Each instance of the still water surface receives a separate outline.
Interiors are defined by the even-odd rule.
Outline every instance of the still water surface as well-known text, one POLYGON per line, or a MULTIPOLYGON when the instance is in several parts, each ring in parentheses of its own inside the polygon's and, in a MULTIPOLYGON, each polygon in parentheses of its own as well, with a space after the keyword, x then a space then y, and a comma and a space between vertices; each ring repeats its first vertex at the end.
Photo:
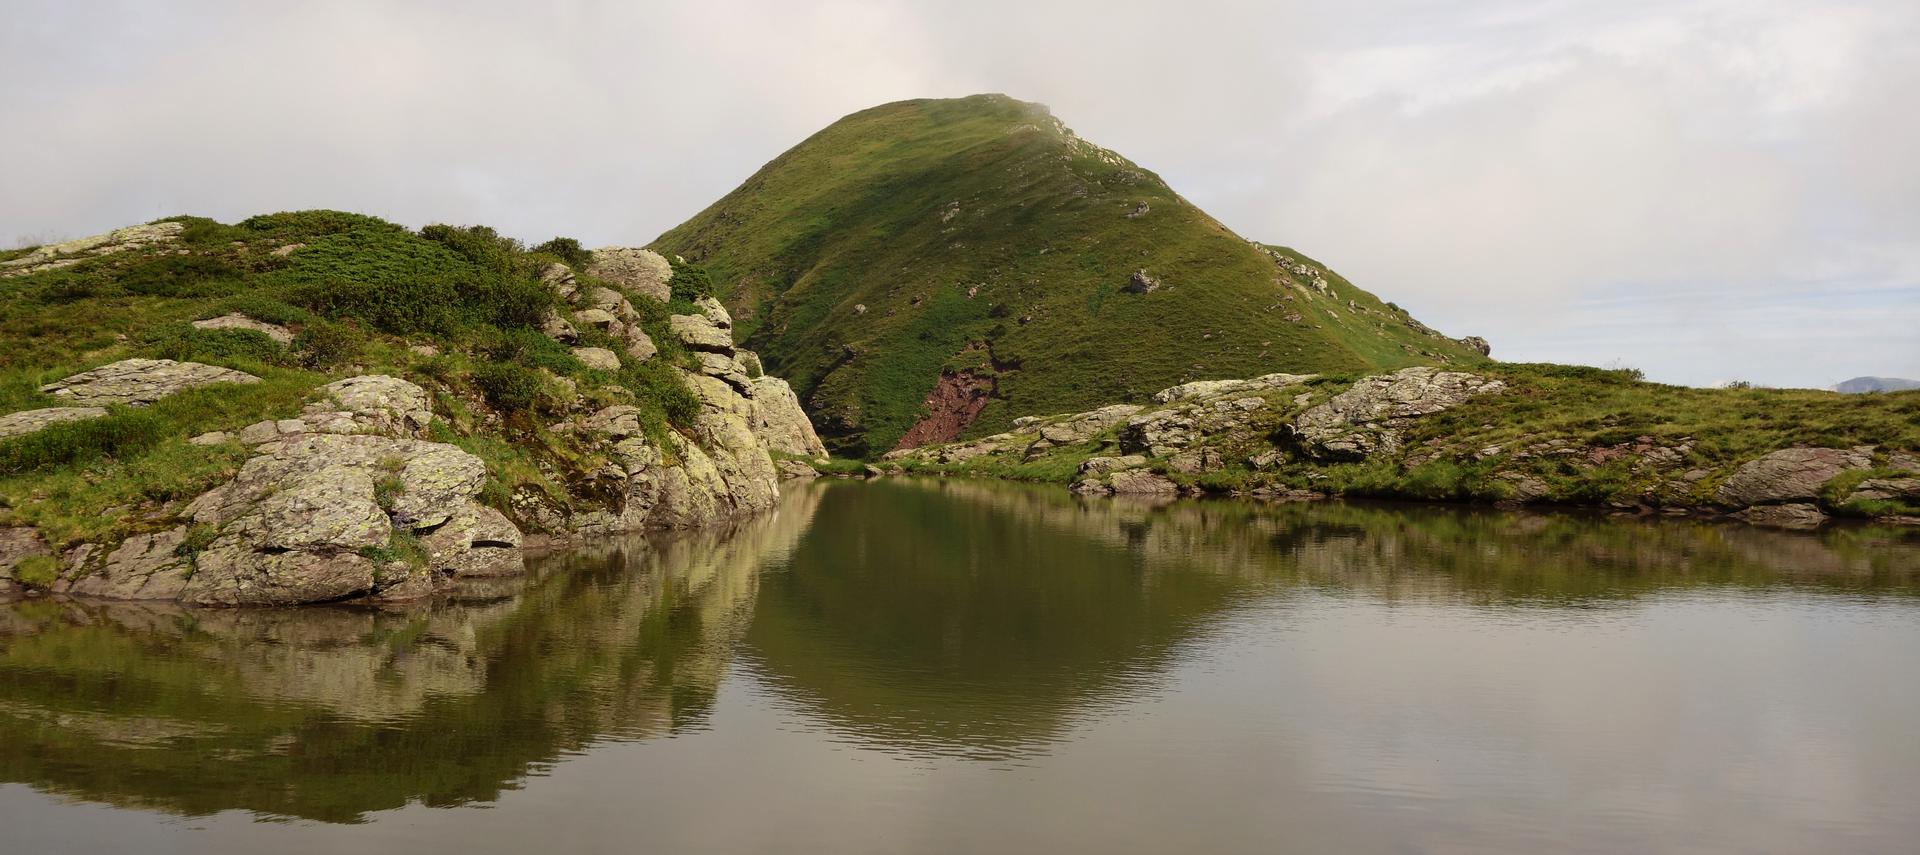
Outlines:
POLYGON ((1920 844, 1920 541, 1888 530, 1848 529, 1814 537, 1702 524, 1401 507, 1080 501, 1050 488, 901 480, 795 486, 777 512, 721 532, 610 542, 537 561, 532 579, 477 588, 448 603, 408 609, 187 610, 167 605, 36 601, 0 607, 0 847, 7 852, 1043 852, 1902 852, 1920 844))

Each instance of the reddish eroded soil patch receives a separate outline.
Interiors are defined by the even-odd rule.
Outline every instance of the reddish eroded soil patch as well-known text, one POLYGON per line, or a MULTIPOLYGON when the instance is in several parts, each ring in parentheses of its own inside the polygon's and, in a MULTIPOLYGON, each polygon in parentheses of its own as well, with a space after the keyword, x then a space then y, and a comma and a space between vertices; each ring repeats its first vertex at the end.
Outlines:
POLYGON ((896 450, 949 442, 955 439, 972 423, 987 404, 994 386, 993 380, 968 373, 945 373, 923 403, 929 414, 912 426, 895 446, 896 450))

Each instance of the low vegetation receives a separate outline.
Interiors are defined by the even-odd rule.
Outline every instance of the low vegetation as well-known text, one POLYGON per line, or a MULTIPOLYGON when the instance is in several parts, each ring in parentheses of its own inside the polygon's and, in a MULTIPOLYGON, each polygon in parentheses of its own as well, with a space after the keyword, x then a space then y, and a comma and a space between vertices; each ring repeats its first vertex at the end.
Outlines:
MULTIPOLYGON (((667 307, 633 298, 662 355, 643 364, 623 359, 619 371, 594 371, 536 328, 559 305, 536 273, 549 263, 569 264, 585 286, 605 285, 584 273, 589 255, 572 239, 557 238, 530 249, 485 227, 434 225, 415 231, 371 217, 330 210, 262 215, 229 225, 198 217, 172 218, 185 226, 177 240, 91 258, 69 266, 0 281, 0 414, 59 405, 40 386, 101 364, 137 356, 199 362, 247 371, 263 383, 196 388, 139 408, 114 408, 103 418, 63 423, 0 442, 0 523, 34 524, 58 548, 174 526, 182 502, 231 477, 248 455, 239 443, 190 444, 190 437, 295 415, 317 386, 352 374, 383 373, 403 377, 435 391, 438 435, 486 459, 492 478, 484 499, 509 513, 514 491, 532 489, 564 505, 565 484, 605 462, 569 436, 547 431, 546 418, 571 397, 639 406, 644 426, 656 436, 691 423, 699 404, 670 366, 689 361, 666 330, 667 307), (190 322, 237 312, 295 333, 288 345, 247 329, 196 329, 190 322)), ((613 347, 598 330, 585 330, 582 343, 613 347)), ((697 265, 681 265, 689 279, 705 279, 697 265)))

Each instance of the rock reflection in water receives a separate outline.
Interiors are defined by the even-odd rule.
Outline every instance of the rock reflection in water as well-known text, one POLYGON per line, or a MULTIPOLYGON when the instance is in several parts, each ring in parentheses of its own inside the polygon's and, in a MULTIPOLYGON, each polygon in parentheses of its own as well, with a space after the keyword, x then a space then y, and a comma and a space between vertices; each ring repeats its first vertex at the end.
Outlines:
POLYGON ((494 799, 539 766, 606 739, 644 739, 700 725, 751 613, 758 563, 789 548, 809 522, 815 503, 802 495, 769 514, 723 528, 671 537, 619 539, 538 562, 532 578, 463 591, 450 601, 408 610, 340 608, 202 610, 157 603, 31 601, 0 608, 0 778, 75 797, 194 815, 229 810, 344 822, 413 802, 442 806, 494 799))

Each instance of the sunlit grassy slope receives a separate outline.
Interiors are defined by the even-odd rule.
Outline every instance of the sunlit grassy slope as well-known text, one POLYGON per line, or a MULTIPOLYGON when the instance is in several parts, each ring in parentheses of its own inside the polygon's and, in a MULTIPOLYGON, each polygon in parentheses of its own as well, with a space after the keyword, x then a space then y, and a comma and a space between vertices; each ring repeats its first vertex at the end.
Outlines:
MULTIPOLYGON (((655 248, 706 264, 740 317, 740 331, 776 373, 791 380, 836 451, 857 455, 886 451, 924 413, 923 402, 944 371, 965 370, 995 380, 994 398, 968 433, 992 433, 1022 415, 1062 412, 1138 397, 1185 380, 1291 372, 1350 372, 1480 358, 1476 352, 1419 325, 1400 311, 1311 262, 1315 272, 1300 276, 1180 197, 1155 174, 1076 136, 1043 107, 994 94, 957 99, 904 101, 851 114, 781 155, 711 207, 659 238, 655 248), (1147 294, 1127 291, 1131 275, 1143 270, 1161 285, 1147 294)), ((1272 251, 1299 263, 1305 258, 1276 246, 1272 251)))

